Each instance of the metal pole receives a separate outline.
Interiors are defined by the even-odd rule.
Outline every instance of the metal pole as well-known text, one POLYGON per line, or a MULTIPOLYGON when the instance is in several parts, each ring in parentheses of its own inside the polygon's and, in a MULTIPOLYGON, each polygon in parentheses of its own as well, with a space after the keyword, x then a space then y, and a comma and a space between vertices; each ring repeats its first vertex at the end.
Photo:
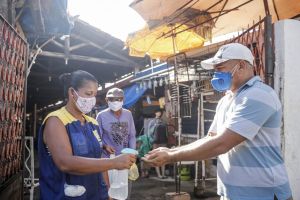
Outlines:
MULTIPOLYGON (((21 137, 22 141, 22 156, 21 161, 22 159, 22 164, 21 166, 23 174, 22 175, 22 185, 24 182, 25 165, 24 167, 25 159, 25 143, 26 125, 26 121, 27 99, 27 82, 28 78, 26 74, 27 74, 29 69, 28 69, 29 51, 29 46, 26 42, 26 47, 27 51, 25 57, 25 68, 23 77, 24 75, 25 77, 25 82, 23 90, 24 94, 23 95, 24 110, 23 117, 23 129, 21 137)), ((24 187, 22 187, 22 193, 24 193, 24 187)), ((22 200, 24 199, 24 196, 22 194, 22 200)))
MULTIPOLYGON (((201 99, 200 109, 201 113, 200 111, 200 138, 204 138, 205 137, 204 124, 204 117, 203 100, 203 93, 200 93, 200 101, 201 99)), ((202 165, 202 189, 204 192, 205 186, 205 178, 206 174, 205 169, 206 165, 205 164, 205 160, 203 160, 201 161, 202 165)))
POLYGON ((33 137, 35 138, 36 137, 37 123, 37 104, 34 104, 34 109, 33 113, 34 111, 33 115, 34 119, 33 130, 33 137))
POLYGON ((177 63, 176 52, 175 45, 176 47, 175 40, 175 36, 173 33, 172 38, 173 45, 174 59, 174 74, 176 74, 176 78, 175 83, 177 87, 177 100, 178 108, 177 106, 178 120, 178 136, 179 140, 178 143, 180 147, 181 145, 181 133, 182 131, 180 109, 181 109, 180 106, 180 97, 179 84, 177 72, 178 68, 177 63))
POLYGON ((7 1, 8 5, 8 18, 7 18, 9 22, 11 25, 15 24, 15 9, 14 5, 15 6, 13 1, 9 0, 7 1))
POLYGON ((33 139, 31 136, 29 141, 30 143, 30 162, 31 178, 30 176, 31 180, 30 193, 30 200, 33 200, 34 194, 34 188, 35 184, 34 181, 35 183, 34 177, 35 179, 34 172, 34 158, 33 143, 33 139))
POLYGON ((201 182, 202 184, 202 191, 204 192, 206 186, 205 181, 206 176, 205 178, 206 175, 204 174, 206 173, 205 168, 205 160, 200 161, 202 162, 202 178, 201 182))
MULTIPOLYGON (((201 139, 200 138, 200 129, 201 113, 200 115, 201 109, 201 96, 198 100, 198 104, 197 111, 198 111, 197 115, 198 113, 197 117, 198 121, 197 122, 197 140, 201 139)), ((194 187, 197 188, 198 184, 198 175, 199 165, 199 161, 196 161, 195 164, 195 183, 194 187)), ((199 94, 202 96, 202 93, 199 94)))
MULTIPOLYGON (((174 59, 174 76, 176 73, 176 79, 175 82, 177 89, 177 113, 178 125, 178 145, 181 146, 181 140, 182 126, 181 121, 182 123, 180 112, 180 93, 179 89, 180 89, 178 80, 177 71, 178 70, 177 67, 176 49, 175 39, 176 35, 175 36, 174 31, 173 29, 172 40, 173 45, 174 59)), ((180 171, 176 173, 178 173, 178 192, 176 189, 176 192, 180 194, 181 186, 181 178, 179 172, 180 174, 181 168, 181 162, 179 162, 178 171, 180 171)), ((176 164, 177 166, 177 163, 176 164)))
POLYGON ((150 58, 151 71, 151 74, 153 74, 153 61, 151 57, 150 58))
POLYGON ((274 66, 273 51, 273 44, 272 46, 273 38, 273 32, 272 21, 272 17, 271 15, 267 15, 265 18, 264 27, 265 34, 264 35, 265 55, 265 82, 272 87, 274 86, 273 81, 274 66))
POLYGON ((24 178, 24 186, 28 188, 29 188, 30 194, 30 198, 28 199, 33 200, 34 198, 34 188, 39 186, 39 182, 35 182, 39 180, 40 179, 35 178, 34 165, 34 138, 31 136, 26 136, 25 139, 25 148, 27 156, 26 157, 24 163, 24 171, 26 171, 27 178, 24 178))
POLYGON ((268 0, 263 0, 265 11, 266 16, 270 15, 269 7, 268 2, 268 0))
POLYGON ((66 36, 65 40, 64 41, 64 46, 65 60, 65 65, 68 65, 68 63, 70 51, 69 48, 70 50, 70 36, 66 36))

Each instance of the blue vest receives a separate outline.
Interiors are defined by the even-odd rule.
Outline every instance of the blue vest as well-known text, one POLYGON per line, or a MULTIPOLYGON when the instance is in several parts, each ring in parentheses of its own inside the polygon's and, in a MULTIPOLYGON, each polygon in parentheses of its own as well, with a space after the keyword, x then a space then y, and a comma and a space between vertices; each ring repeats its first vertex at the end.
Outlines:
POLYGON ((81 125, 80 121, 76 119, 63 107, 63 108, 49 114, 45 119, 39 131, 38 146, 38 151, 40 170, 40 177, 39 181, 40 185, 40 198, 48 200, 59 200, 63 199, 82 200, 108 200, 108 195, 107 188, 101 173, 97 173, 86 175, 74 175, 63 172, 56 166, 48 149, 43 140, 43 132, 46 120, 50 117, 54 116, 61 120, 67 130, 73 153, 73 155, 78 156, 92 158, 100 158, 102 151, 102 144, 99 133, 99 127, 97 121, 90 117, 84 115, 86 121, 85 125, 81 125), (81 197, 69 197, 64 195, 64 185, 65 183, 69 185, 80 185, 85 187, 86 191, 81 197))

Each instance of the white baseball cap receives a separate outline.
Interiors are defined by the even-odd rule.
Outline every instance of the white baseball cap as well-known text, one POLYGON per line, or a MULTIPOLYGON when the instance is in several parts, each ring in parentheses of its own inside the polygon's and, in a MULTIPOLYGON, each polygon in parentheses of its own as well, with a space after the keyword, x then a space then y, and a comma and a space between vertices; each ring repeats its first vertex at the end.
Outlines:
POLYGON ((229 60, 235 59, 248 61, 252 66, 253 64, 254 58, 252 53, 250 50, 250 49, 243 45, 238 43, 231 43, 229 44, 228 44, 221 46, 215 56, 206 60, 204 60, 201 62, 201 66, 205 69, 210 70, 208 69, 213 69, 215 65, 225 62, 229 60))
POLYGON ((108 91, 106 95, 106 97, 120 97, 118 98, 124 97, 124 91, 122 89, 118 88, 112 88, 109 90, 108 91))

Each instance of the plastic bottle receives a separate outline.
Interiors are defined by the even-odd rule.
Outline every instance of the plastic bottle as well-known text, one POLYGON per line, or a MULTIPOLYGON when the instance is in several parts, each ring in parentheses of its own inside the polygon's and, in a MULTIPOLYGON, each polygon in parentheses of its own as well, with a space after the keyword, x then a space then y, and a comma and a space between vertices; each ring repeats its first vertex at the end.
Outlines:
MULTIPOLYGON (((120 170, 113 169, 108 171, 109 179, 110 183, 110 187, 108 193, 111 198, 121 200, 125 200, 128 196, 128 169, 120 170)), ((126 148, 127 149, 123 149, 121 153, 128 153, 137 155, 137 153, 135 150, 126 148)), ((111 155, 111 158, 115 157, 115 155, 111 155)))

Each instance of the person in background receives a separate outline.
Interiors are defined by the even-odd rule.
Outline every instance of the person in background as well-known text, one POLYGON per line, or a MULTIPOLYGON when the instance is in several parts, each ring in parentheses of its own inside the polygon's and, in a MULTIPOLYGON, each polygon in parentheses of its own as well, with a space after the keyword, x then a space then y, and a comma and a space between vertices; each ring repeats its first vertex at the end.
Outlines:
MULTIPOLYGON (((149 135, 151 139, 153 149, 156 149, 160 147, 167 147, 168 139, 167 127, 165 122, 161 119, 163 114, 163 111, 160 109, 156 109, 155 112, 155 117, 153 120, 149 122, 149 126, 148 131, 149 129, 149 135)), ((160 166, 162 167, 155 167, 155 168, 158 178, 162 178, 162 179, 166 178, 165 173, 165 165, 160 166)))
POLYGON ((140 160, 141 177, 143 178, 147 178, 149 177, 149 173, 148 168, 145 164, 143 160, 140 159, 145 156, 152 148, 152 147, 151 143, 150 138, 147 134, 142 134, 144 135, 140 135, 137 139, 137 142, 138 156, 140 160))
MULTIPOLYGON (((98 113, 97 118, 96 118, 100 126, 100 132, 102 136, 104 144, 112 147, 113 149, 108 150, 103 153, 103 158, 109 158, 111 154, 120 155, 122 149, 127 148, 136 149, 136 132, 133 118, 132 114, 129 110, 122 108, 124 99, 124 93, 122 89, 117 88, 113 88, 108 91, 106 95, 106 99, 108 106, 108 108, 98 113)), ((105 173, 105 180, 109 188, 109 182, 108 175, 109 174, 105 173)), ((129 179, 129 190, 128 197, 130 197, 131 187, 131 182, 129 179)))
POLYGON ((225 96, 218 103, 215 116, 211 126, 208 132, 208 136, 193 143, 173 149, 162 148, 154 150, 145 156, 144 160, 152 165, 157 166, 180 161, 186 161, 205 160, 213 157, 218 156, 217 173, 218 193, 223 200, 251 200, 283 200, 292 199, 292 195, 286 170, 281 152, 281 131, 282 107, 279 99, 275 91, 270 87, 262 82, 259 76, 255 76, 253 65, 254 58, 250 50, 246 46, 236 43, 231 43, 221 47, 213 58, 201 62, 202 67, 206 69, 214 69, 215 72, 211 81, 212 87, 219 92, 226 92, 225 96))
POLYGON ((44 120, 39 132, 38 145, 38 151, 40 175, 39 181, 40 187, 40 198, 45 200, 62 199, 72 199, 107 200, 108 196, 108 192, 101 172, 113 169, 128 169, 135 161, 135 156, 127 154, 118 156, 113 159, 107 159, 101 158, 102 150, 111 148, 102 144, 100 135, 99 126, 96 120, 86 115, 92 110, 96 102, 96 96, 98 87, 98 83, 94 76, 85 71, 78 70, 71 73, 61 75, 60 79, 63 83, 66 89, 68 100, 66 106, 49 114, 44 120))

